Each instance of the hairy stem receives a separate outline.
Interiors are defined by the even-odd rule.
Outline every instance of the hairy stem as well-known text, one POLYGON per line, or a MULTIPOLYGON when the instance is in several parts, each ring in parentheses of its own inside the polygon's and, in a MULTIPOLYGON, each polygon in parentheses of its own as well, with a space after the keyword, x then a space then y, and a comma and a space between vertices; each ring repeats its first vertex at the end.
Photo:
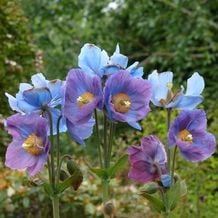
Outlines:
POLYGON ((95 127, 96 127, 95 131, 97 139, 97 143, 98 151, 99 160, 101 168, 103 167, 102 157, 101 150, 101 145, 99 135, 99 129, 98 118, 97 111, 95 108, 95 120, 96 124, 95 127))

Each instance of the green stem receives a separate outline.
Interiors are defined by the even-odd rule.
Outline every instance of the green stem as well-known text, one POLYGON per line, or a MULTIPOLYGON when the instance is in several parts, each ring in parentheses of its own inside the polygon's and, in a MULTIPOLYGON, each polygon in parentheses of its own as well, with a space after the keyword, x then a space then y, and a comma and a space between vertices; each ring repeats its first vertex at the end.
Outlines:
MULTIPOLYGON (((52 115, 48 108, 46 111, 48 115, 50 127, 50 134, 51 152, 51 164, 48 160, 48 167, 49 167, 51 172, 49 178, 50 176, 50 184, 52 185, 53 193, 55 193, 56 184, 55 177, 55 170, 54 157, 55 153, 54 148, 53 128, 52 115)), ((55 195, 54 197, 53 195, 52 202, 53 214, 53 218, 59 218, 59 199, 57 195, 55 195)))
POLYGON ((103 201, 104 203, 108 201, 109 197, 109 182, 107 180, 103 180, 102 182, 103 192, 103 201))
POLYGON ((59 183, 60 171, 61 166, 60 161, 60 133, 59 126, 60 128, 60 123, 62 116, 59 116, 58 120, 57 121, 57 137, 56 135, 57 139, 57 153, 56 151, 57 157, 57 164, 56 179, 56 184, 57 184, 59 183))
POLYGON ((172 165, 171 178, 171 184, 174 185, 174 174, 175 168, 176 156, 177 146, 175 146, 173 155, 173 159, 172 162, 173 160, 172 165))
POLYGON ((108 150, 107 159, 108 167, 110 167, 111 153, 112 151, 113 139, 115 126, 113 122, 111 120, 110 124, 110 128, 109 141, 108 150))
POLYGON ((50 163, 51 169, 51 177, 52 185, 51 183, 53 190, 55 190, 55 175, 54 171, 55 173, 54 158, 54 143, 53 132, 53 128, 52 115, 50 111, 48 110, 50 109, 46 109, 47 115, 48 113, 50 128, 50 135, 51 151, 51 165, 50 163))
MULTIPOLYGON (((170 172, 171 159, 170 155, 171 157, 170 152, 169 143, 168 143, 167 147, 166 151, 167 150, 168 165, 168 171, 170 172)), ((167 130, 169 130, 171 121, 171 109, 167 109, 167 130)))
POLYGON ((53 218, 59 218, 59 198, 58 197, 54 197, 53 199, 52 197, 52 201, 53 213, 53 218))
POLYGON ((107 134, 107 118, 105 114, 104 115, 104 142, 103 146, 104 158, 104 167, 107 168, 108 166, 107 160, 108 150, 107 134))
POLYGON ((48 167, 49 179, 50 185, 52 183, 52 179, 51 172, 50 160, 48 156, 47 163, 48 167))
POLYGON ((60 115, 57 121, 57 166, 59 166, 60 154, 60 129, 59 131, 60 126, 60 122, 62 118, 62 115, 60 115))
POLYGON ((95 108, 95 120, 96 124, 95 128, 96 126, 96 131, 95 131, 97 139, 97 144, 98 150, 99 160, 101 168, 103 168, 102 156, 101 151, 101 146, 100 148, 101 145, 100 144, 99 131, 98 118, 97 111, 95 108))

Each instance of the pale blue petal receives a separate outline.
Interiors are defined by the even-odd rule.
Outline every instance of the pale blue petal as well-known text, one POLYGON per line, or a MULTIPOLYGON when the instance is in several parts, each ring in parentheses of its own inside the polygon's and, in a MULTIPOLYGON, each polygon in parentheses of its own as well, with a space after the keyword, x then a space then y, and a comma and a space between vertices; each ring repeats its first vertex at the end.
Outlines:
POLYGON ((52 96, 52 98, 60 97, 61 96, 61 92, 62 82, 61 80, 56 80, 52 81, 49 81, 47 85, 47 87, 49 90, 52 96))
POLYGON ((42 88, 47 86, 47 82, 48 82, 45 78, 42 73, 38 73, 34 75, 31 77, 32 84, 33 84, 35 88, 42 88))
POLYGON ((142 78, 143 74, 144 74, 143 69, 143 67, 138 67, 139 63, 140 62, 136 62, 134 63, 127 68, 126 70, 129 72, 130 72, 130 74, 134 77, 138 78, 142 78))
POLYGON ((19 92, 22 92, 29 89, 33 88, 33 86, 27 83, 20 83, 19 88, 19 92))
POLYGON ((196 96, 201 94, 205 86, 205 83, 203 77, 201 76, 196 72, 187 80, 187 86, 186 95, 192 95, 196 96))
POLYGON ((100 66, 101 68, 106 66, 109 62, 109 57, 106 51, 104 49, 101 53, 101 61, 100 66))
POLYGON ((128 122, 129 125, 138 130, 141 130, 142 129, 139 123, 137 122, 128 122))
POLYGON ((81 68, 87 73, 91 75, 96 74, 100 76, 99 73, 100 75, 101 60, 102 53, 100 48, 94 45, 95 44, 90 44, 86 43, 82 48, 80 53, 78 57, 78 64, 80 68, 81 68))
POLYGON ((19 100, 17 103, 19 109, 20 107, 21 112, 22 110, 23 112, 29 114, 27 113, 31 113, 35 111, 40 110, 40 108, 38 107, 33 106, 29 104, 25 101, 24 100, 19 100))
POLYGON ((159 74, 159 86, 156 93, 156 98, 159 99, 166 99, 169 89, 168 86, 171 85, 172 85, 173 73, 171 72, 164 72, 159 74))
POLYGON ((122 54, 120 54, 119 44, 118 46, 117 44, 116 49, 114 53, 110 58, 111 63, 109 64, 113 65, 117 65, 124 69, 127 67, 128 61, 128 57, 122 54))
POLYGON ((22 113, 22 109, 21 111, 20 108, 19 108, 17 103, 18 103, 16 98, 11 95, 7 93, 4 94, 7 96, 9 104, 12 110, 22 113))
POLYGON ((191 110, 193 109, 199 104, 203 101, 203 97, 201 96, 183 96, 183 97, 177 106, 178 109, 185 110, 191 110))

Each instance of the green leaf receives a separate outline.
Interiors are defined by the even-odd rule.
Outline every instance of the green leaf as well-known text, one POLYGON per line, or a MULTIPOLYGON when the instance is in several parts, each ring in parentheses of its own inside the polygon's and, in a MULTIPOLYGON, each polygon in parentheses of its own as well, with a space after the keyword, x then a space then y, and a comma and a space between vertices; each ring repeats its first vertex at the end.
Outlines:
POLYGON ((168 208, 170 210, 176 209, 175 208, 180 198, 180 191, 181 193, 180 186, 180 181, 177 182, 172 186, 170 188, 167 192, 166 194, 168 201, 167 209, 168 208))
POLYGON ((57 188, 57 192, 60 193, 64 191, 66 189, 71 186, 73 186, 74 190, 77 190, 81 184, 83 179, 83 178, 82 174, 80 170, 76 170, 73 175, 72 175, 63 182, 58 184, 57 188))
POLYGON ((49 197, 55 196, 54 195, 51 185, 47 183, 43 183, 45 184, 42 186, 44 186, 44 190, 49 197))
POLYGON ((127 155, 123 155, 113 166, 108 169, 108 175, 112 178, 119 172, 123 170, 126 166, 128 162, 128 155, 126 154, 127 155))
POLYGON ((141 192, 140 195, 148 200, 151 206, 158 212, 165 212, 165 207, 162 201, 158 198, 152 195, 145 192, 141 192))
POLYGON ((107 180, 109 178, 108 171, 107 169, 95 168, 90 168, 91 171, 100 178, 104 180, 107 180))

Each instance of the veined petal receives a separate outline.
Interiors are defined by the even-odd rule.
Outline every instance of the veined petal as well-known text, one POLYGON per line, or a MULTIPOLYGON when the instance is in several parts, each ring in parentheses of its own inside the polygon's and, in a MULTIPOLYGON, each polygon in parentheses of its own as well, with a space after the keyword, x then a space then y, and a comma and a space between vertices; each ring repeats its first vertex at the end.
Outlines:
POLYGON ((201 76, 196 72, 187 80, 187 86, 186 95, 197 96, 201 94, 205 86, 205 83, 203 77, 201 76))

